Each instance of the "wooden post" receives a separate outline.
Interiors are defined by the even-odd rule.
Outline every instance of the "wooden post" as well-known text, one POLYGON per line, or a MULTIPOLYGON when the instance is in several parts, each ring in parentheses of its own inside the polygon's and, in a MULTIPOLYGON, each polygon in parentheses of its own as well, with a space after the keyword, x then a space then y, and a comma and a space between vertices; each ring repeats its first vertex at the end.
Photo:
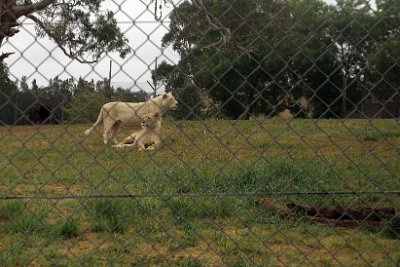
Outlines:
POLYGON ((108 80, 106 82, 106 78, 104 78, 104 93, 108 101, 111 101, 112 97, 112 93, 111 82, 112 64, 112 62, 110 59, 109 70, 108 80))
POLYGON ((156 97, 157 93, 157 72, 158 64, 157 60, 158 60, 156 56, 155 61, 155 76, 153 80, 153 86, 154 84, 153 90, 154 88, 154 93, 153 97, 156 97))
POLYGON ((153 86, 148 80, 147 82, 149 85, 153 90, 153 98, 157 96, 157 69, 158 67, 157 58, 156 56, 155 63, 154 75, 153 82, 153 86))

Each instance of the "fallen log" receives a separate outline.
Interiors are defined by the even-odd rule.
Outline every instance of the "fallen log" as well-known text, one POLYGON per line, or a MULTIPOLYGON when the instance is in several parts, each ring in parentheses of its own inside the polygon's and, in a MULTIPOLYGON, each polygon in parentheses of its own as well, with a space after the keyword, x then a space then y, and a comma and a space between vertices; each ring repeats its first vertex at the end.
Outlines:
POLYGON ((283 218, 288 218, 300 215, 303 215, 304 218, 311 223, 352 228, 363 227, 373 227, 382 226, 384 223, 390 225, 391 228, 400 231, 400 214, 396 214, 395 209, 391 207, 348 207, 343 205, 329 206, 315 206, 303 204, 290 203, 285 206, 287 207, 277 208, 271 200, 259 199, 255 203, 255 204, 262 207, 266 210, 283 218))
POLYGON ((320 217, 333 219, 352 220, 359 220, 380 221, 384 220, 389 219, 395 216, 395 209, 391 207, 349 207, 342 205, 338 205, 330 207, 328 206, 313 206, 293 203, 289 203, 287 206, 289 210, 296 212, 303 212, 307 214, 307 215, 320 217))
POLYGON ((382 222, 367 220, 357 220, 337 219, 332 219, 314 216, 305 216, 305 219, 311 223, 316 224, 323 224, 333 226, 337 226, 349 228, 367 227, 376 226, 380 226, 382 222))

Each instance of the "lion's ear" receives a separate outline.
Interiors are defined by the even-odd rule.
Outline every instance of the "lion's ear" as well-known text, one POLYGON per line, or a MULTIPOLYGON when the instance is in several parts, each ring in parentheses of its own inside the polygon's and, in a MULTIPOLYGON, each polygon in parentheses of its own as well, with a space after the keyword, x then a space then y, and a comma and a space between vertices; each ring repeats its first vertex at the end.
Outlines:
POLYGON ((159 117, 159 113, 157 112, 155 113, 154 114, 155 118, 158 118, 159 117))
POLYGON ((164 93, 162 98, 165 99, 167 98, 167 93, 164 93))

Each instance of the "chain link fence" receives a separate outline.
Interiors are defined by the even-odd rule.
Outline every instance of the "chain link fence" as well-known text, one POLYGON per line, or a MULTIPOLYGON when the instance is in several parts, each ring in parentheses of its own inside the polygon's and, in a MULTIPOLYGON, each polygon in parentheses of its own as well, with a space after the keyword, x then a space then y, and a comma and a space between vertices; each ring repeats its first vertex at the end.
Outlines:
POLYGON ((400 3, 396 0, 252 0, 248 0, 28 1, 0 0, 1 61, 0 81, 0 266, 400 266, 400 126, 399 122, 400 108, 400 3))

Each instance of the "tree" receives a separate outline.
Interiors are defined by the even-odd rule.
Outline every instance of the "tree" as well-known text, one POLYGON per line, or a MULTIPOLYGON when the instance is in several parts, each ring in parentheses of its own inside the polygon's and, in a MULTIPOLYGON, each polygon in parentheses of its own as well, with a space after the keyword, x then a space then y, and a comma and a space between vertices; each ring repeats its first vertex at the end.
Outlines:
POLYGON ((201 109, 203 105, 201 97, 202 91, 186 76, 178 69, 182 69, 177 65, 171 65, 162 60, 155 70, 152 70, 152 78, 154 83, 156 84, 161 81, 165 86, 165 90, 173 92, 177 100, 180 104, 175 112, 173 113, 175 118, 180 119, 198 119, 202 118, 201 109))
POLYGON ((376 28, 379 30, 374 32, 375 33, 374 37, 377 41, 376 48, 367 55, 371 66, 371 90, 369 93, 375 98, 380 100, 383 105, 392 99, 397 98, 397 102, 400 98, 400 92, 399 94, 400 82, 399 76, 400 70, 400 35, 400 2, 395 0, 376 1, 377 6, 376 19, 376 28))
POLYGON ((20 83, 20 89, 23 91, 28 91, 29 89, 29 85, 27 83, 27 78, 26 76, 22 76, 20 83))
MULTIPOLYGON (((191 3, 185 2, 175 9, 171 17, 170 32, 163 37, 163 45, 171 45, 181 55, 181 59, 176 67, 184 77, 190 77, 192 83, 197 85, 191 88, 202 88, 215 101, 221 103, 220 108, 224 115, 233 118, 248 117, 256 107, 264 102, 260 93, 267 87, 270 76, 266 71, 262 62, 262 56, 255 51, 259 48, 251 42, 252 38, 257 38, 261 32, 260 21, 267 19, 265 14, 260 10, 264 7, 258 5, 257 1, 208 1, 196 0, 191 3), (243 23, 246 19, 251 17, 251 19, 243 23)), ((271 5, 264 8, 276 8, 278 4, 273 1, 268 1, 271 5)))
POLYGON ((129 102, 144 102, 148 100, 149 98, 149 94, 142 90, 140 90, 136 92, 132 92, 132 91, 128 89, 124 89, 119 87, 119 88, 116 89, 114 95, 114 99, 116 99, 120 101, 129 102))
POLYGON ((110 85, 110 80, 107 78, 103 78, 103 80, 97 81, 96 84, 96 90, 103 93, 106 98, 109 101, 111 101, 113 97, 113 89, 110 85))
POLYGON ((347 104, 352 104, 354 108, 360 101, 365 93, 366 81, 365 76, 368 69, 368 63, 367 54, 374 49, 376 42, 371 33, 374 31, 375 21, 371 7, 368 0, 339 0, 332 16, 334 19, 333 27, 330 28, 330 33, 332 36, 337 48, 338 61, 340 62, 341 74, 341 102, 340 113, 343 118, 350 109, 347 104))
MULTIPOLYGON (((20 120, 18 120, 19 125, 20 124, 25 124, 29 122, 30 121, 25 118, 29 117, 29 113, 36 104, 37 104, 38 100, 37 95, 31 90, 30 89, 28 84, 27 83, 27 78, 26 76, 22 76, 19 85, 19 91, 16 93, 17 95, 18 102, 17 102, 19 113, 20 120)), ((13 123, 17 123, 15 120, 13 123)))
POLYGON ((9 78, 9 74, 7 66, 3 63, 0 63, 0 125, 9 124, 13 124, 18 118, 17 96, 18 90, 17 85, 9 78))
MULTIPOLYGON (((119 28, 113 12, 109 11, 103 11, 101 8, 102 0, 62 1, 64 0, 0 0, 0 47, 5 38, 11 37, 19 32, 18 28, 20 25, 19 20, 24 17, 31 20, 35 23, 38 37, 43 37, 47 36, 55 42, 65 55, 82 63, 88 63, 95 62, 106 52, 118 52, 121 57, 126 56, 130 51, 127 40, 119 28)), ((2 60, 11 54, 3 52, 0 58, 2 60)))
POLYGON ((26 117, 29 112, 37 102, 38 101, 37 97, 34 92, 30 89, 28 84, 27 83, 27 78, 26 76, 22 76, 19 86, 19 90, 17 93, 18 97, 18 108, 21 112, 20 116, 24 117, 23 119, 19 120, 19 123, 24 124, 28 123, 27 122, 26 117))
POLYGON ((50 79, 48 87, 43 87, 42 90, 43 93, 40 96, 40 101, 46 105, 47 107, 51 108, 52 115, 57 122, 62 122, 68 119, 64 112, 64 108, 69 105, 72 99, 72 93, 74 89, 74 82, 73 78, 65 79, 67 80, 62 80, 57 76, 52 79, 50 79))
POLYGON ((171 65, 166 62, 167 61, 162 61, 157 67, 156 69, 152 70, 152 76, 153 84, 158 84, 158 82, 162 82, 165 86, 166 87, 166 91, 172 91, 175 89, 173 88, 181 87, 184 83, 186 78, 179 69, 181 69, 176 65, 171 65))
POLYGON ((280 111, 301 96, 306 95, 313 98, 314 105, 321 109, 316 114, 328 115, 326 110, 336 107, 338 80, 338 61, 336 57, 337 50, 331 48, 332 39, 327 34, 328 26, 326 22, 332 9, 323 1, 315 0, 294 0, 290 1, 268 0, 240 0, 234 1, 202 0, 184 1, 171 14, 170 30, 163 38, 163 46, 171 45, 182 57, 175 67, 187 81, 191 82, 206 92, 215 102, 219 103, 222 114, 233 119, 242 118, 249 118, 251 114, 263 113, 271 116, 280 111))
POLYGON ((71 100, 67 107, 63 108, 64 111, 67 115, 69 120, 73 123, 86 123, 96 121, 99 112, 102 105, 107 102, 107 97, 103 93, 95 91, 94 84, 93 82, 88 82, 82 79, 79 79, 78 84, 71 100))

